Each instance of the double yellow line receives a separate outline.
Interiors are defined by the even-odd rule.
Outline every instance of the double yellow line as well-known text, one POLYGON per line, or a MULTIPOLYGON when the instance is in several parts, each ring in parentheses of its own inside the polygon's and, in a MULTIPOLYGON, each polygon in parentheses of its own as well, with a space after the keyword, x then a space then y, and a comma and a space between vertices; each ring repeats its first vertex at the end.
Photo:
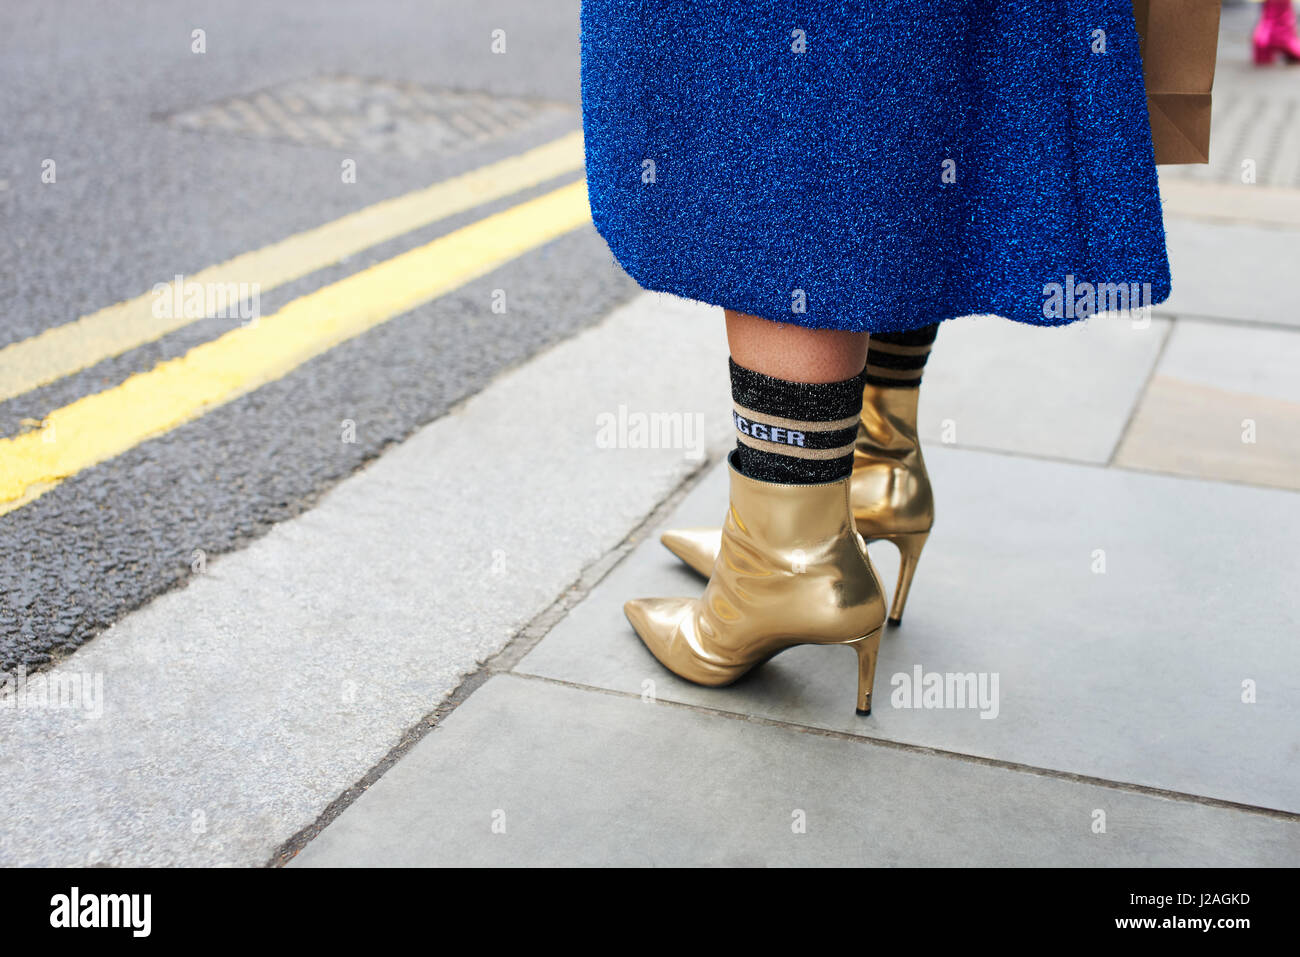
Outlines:
MULTIPOLYGON (((580 180, 486 218, 290 302, 275 314, 238 328, 106 390, 84 397, 49 414, 39 429, 0 440, 0 515, 26 504, 66 478, 281 377, 314 356, 460 286, 589 221, 585 184, 580 180)), ((456 213, 583 168, 582 137, 576 133, 520 155, 363 210, 187 277, 187 283, 257 283, 262 294, 377 244, 456 213)), ((0 402, 158 338, 197 319, 155 315, 152 293, 108 308, 0 350, 0 402)))

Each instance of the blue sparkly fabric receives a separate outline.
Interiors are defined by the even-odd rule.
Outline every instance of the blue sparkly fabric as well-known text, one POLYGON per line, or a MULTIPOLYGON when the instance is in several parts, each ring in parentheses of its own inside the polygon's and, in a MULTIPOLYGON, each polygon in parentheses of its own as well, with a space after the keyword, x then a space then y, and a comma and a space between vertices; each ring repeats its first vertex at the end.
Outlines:
POLYGON ((1132 0, 863 0, 584 0, 582 8, 582 84, 589 196, 595 224, 621 266, 642 286, 784 322, 861 331, 903 331, 962 315, 991 313, 1042 326, 1071 321, 1071 316, 1045 316, 1046 287, 1093 283, 1149 284, 1154 303, 1168 298, 1170 278, 1132 0), (800 30, 807 49, 795 53, 800 30))

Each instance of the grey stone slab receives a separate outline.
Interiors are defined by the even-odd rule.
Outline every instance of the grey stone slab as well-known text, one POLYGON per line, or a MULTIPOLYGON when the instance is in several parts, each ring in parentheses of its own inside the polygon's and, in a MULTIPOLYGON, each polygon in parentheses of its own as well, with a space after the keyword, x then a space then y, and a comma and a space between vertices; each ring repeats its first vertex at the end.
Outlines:
POLYGON ((919 412, 919 431, 926 441, 1103 463, 1111 457, 1169 331, 1169 320, 1149 316, 1144 322, 1105 315, 1064 327, 1040 328, 991 316, 966 317, 943 323, 926 371, 919 412))
POLYGON ((1288 489, 1300 492, 1300 403, 1231 391, 1167 376, 1155 376, 1151 381, 1114 460, 1117 466, 1288 489))
POLYGON ((508 675, 489 680, 306 847, 290 866, 553 866, 558 865, 911 866, 1197 866, 1288 865, 1300 860, 1300 824, 1270 816, 1131 792, 683 709, 508 675))
POLYGON ((1300 403, 1300 330, 1242 327, 1221 323, 1190 320, 1179 320, 1155 370, 1159 375, 1239 393, 1300 403))
POLYGON ((1169 216, 1166 225, 1174 288, 1170 300, 1155 309, 1157 313, 1274 323, 1300 328, 1300 312, 1295 308, 1294 263, 1300 250, 1300 229, 1269 226, 1205 222, 1169 216))
MULTIPOLYGON (((703 585, 650 536, 518 665, 521 672, 640 694, 649 686, 660 698, 1023 764, 1300 812, 1300 648, 1296 641, 1300 602, 1294 578, 1300 551, 1300 498, 1293 493, 1032 460, 975 451, 934 448, 927 451, 936 490, 938 520, 917 574, 903 626, 885 632, 872 717, 853 714, 854 657, 843 649, 803 647, 781 655, 728 689, 704 689, 676 679, 647 653, 621 615, 628 597, 699 594, 703 585), (977 709, 904 708, 893 697, 919 666, 923 672, 998 675, 999 713, 986 720, 977 709), (1243 682, 1255 682, 1256 703, 1243 703, 1243 682)), ((725 513, 726 477, 720 468, 692 492, 666 526, 717 524, 725 513)), ((887 589, 894 583, 897 555, 888 543, 869 549, 887 589)))
POLYGON ((1300 360, 1300 330, 1255 327, 1180 319, 1113 461, 1126 467, 1300 490, 1300 360))

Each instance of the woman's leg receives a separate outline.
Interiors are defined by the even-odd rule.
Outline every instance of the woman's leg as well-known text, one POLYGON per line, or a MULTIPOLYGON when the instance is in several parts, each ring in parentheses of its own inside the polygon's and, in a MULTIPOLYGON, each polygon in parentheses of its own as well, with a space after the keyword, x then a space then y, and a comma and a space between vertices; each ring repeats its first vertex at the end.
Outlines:
POLYGON ((778 379, 807 383, 830 383, 852 378, 862 371, 866 361, 868 334, 826 329, 814 329, 771 321, 727 309, 725 313, 728 342, 732 358, 739 365, 778 379))
POLYGON ((737 447, 731 461, 739 473, 761 481, 789 484, 816 484, 836 481, 851 474, 867 351, 867 334, 835 330, 811 329, 727 311, 726 319, 731 358, 733 416, 737 431, 737 447))
POLYGON ((886 614, 881 587, 857 534, 849 504, 849 482, 865 377, 867 335, 794 327, 728 311, 727 320, 737 446, 731 457, 729 509, 718 540, 716 561, 703 597, 635 599, 625 604, 625 615, 652 654, 677 675, 704 685, 726 685, 783 649, 798 644, 834 644, 853 648, 857 655, 856 711, 870 714, 875 666, 886 614))

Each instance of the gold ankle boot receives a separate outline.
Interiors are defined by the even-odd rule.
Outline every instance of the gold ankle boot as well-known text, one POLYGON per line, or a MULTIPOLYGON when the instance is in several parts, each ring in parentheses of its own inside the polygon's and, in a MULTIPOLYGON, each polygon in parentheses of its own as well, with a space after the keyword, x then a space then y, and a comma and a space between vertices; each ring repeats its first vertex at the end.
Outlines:
MULTIPOLYGON (((934 520, 934 500, 917 433, 917 408, 919 388, 882 387, 868 384, 864 388, 864 399, 855 448, 850 500, 857 530, 867 542, 883 539, 891 541, 900 552, 899 579, 892 598, 889 623, 899 625, 917 565, 934 520)), ((717 527, 665 531, 660 538, 664 545, 694 570, 707 577, 712 571, 723 533, 717 527)))
POLYGON ((730 469, 730 507, 710 581, 702 598, 637 599, 625 603, 625 615, 647 647, 664 666, 688 681, 711 686, 727 685, 777 653, 800 644, 840 644, 854 648, 858 659, 857 712, 870 714, 872 685, 885 613, 882 590, 855 530, 849 508, 849 479, 818 485, 788 485, 760 482, 730 469))
POLYGON ((856 528, 866 541, 889 540, 899 549, 899 577, 892 597, 889 620, 892 625, 900 624, 916 567, 934 521, 934 498, 917 433, 918 388, 883 387, 867 384, 864 388, 864 399, 856 445, 850 497, 856 528))

